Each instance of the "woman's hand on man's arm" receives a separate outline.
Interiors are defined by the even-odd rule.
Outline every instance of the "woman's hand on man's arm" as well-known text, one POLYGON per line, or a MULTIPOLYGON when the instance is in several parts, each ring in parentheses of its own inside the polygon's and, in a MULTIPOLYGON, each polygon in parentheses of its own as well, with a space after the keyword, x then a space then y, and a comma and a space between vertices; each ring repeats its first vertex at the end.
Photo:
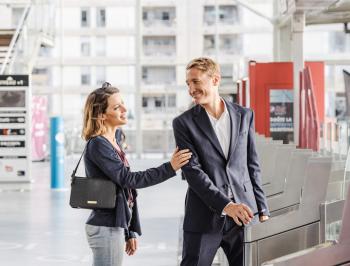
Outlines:
POLYGON ((179 170, 181 167, 188 163, 192 155, 192 154, 189 149, 186 149, 180 150, 177 146, 174 152, 170 161, 171 165, 174 170, 175 171, 179 170))

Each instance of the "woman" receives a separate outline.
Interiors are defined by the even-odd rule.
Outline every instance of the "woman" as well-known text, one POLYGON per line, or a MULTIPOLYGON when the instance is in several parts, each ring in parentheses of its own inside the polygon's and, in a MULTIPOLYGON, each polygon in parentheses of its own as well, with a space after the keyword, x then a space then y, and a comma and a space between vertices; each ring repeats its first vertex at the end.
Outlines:
POLYGON ((125 250, 128 255, 133 255, 137 248, 136 233, 141 235, 141 231, 136 200, 137 195, 136 188, 142 188, 154 185, 162 182, 176 175, 176 171, 188 162, 191 156, 189 150, 175 150, 170 162, 165 163, 156 168, 150 168, 145 171, 135 172, 131 172, 124 153, 115 138, 117 128, 126 124, 127 120, 126 114, 127 110, 122 100, 119 90, 108 83, 104 83, 102 87, 90 93, 85 104, 84 115, 84 122, 82 136, 87 142, 86 152, 84 158, 86 175, 103 177, 111 179, 118 187, 117 192, 116 207, 113 209, 101 209, 93 210, 86 223, 86 231, 88 242, 93 253, 93 266, 118 266, 122 264, 124 244, 124 238, 125 236, 126 246, 125 250))

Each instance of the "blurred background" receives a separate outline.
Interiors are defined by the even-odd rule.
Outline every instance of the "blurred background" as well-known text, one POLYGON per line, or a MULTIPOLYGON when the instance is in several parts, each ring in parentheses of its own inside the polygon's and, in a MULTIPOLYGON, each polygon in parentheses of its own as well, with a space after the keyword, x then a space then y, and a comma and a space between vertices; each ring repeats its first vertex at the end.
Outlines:
MULTIPOLYGON (((128 110, 128 123, 123 129, 126 136, 126 151, 133 170, 141 170, 158 165, 167 160, 175 147, 172 128, 172 120, 192 105, 185 81, 187 62, 196 57, 207 56, 218 62, 221 69, 220 93, 223 98, 254 110, 257 146, 261 165, 264 189, 273 215, 266 227, 260 226, 246 230, 246 266, 254 266, 275 258, 305 249, 321 244, 331 248, 349 250, 349 246, 338 246, 348 237, 342 226, 350 200, 347 191, 350 178, 349 148, 350 138, 350 1, 344 0, 99 0, 0 0, 0 256, 2 265, 91 265, 91 254, 84 235, 84 224, 89 212, 85 210, 74 210, 69 207, 70 175, 85 145, 81 137, 83 109, 87 95, 107 81, 120 89, 128 110)), ((141 190, 139 196, 141 220, 144 232, 137 255, 124 261, 126 266, 139 265, 166 266, 179 264, 182 246, 182 217, 187 183, 178 177, 158 186, 141 190)), ((350 258, 321 251, 316 255, 309 250, 314 258, 319 258, 320 262, 295 262, 289 265, 348 265, 350 258), (343 258, 336 262, 326 262, 326 258, 343 258)), ((221 250, 215 258, 213 265, 228 265, 221 250)), ((286 265, 276 261, 267 265, 286 265)))
MULTIPOLYGON (((204 0, 198 1, 172 0, 154 0, 66 1, 62 0, 32 1, 1 1, 1 15, 0 30, 2 62, 6 59, 3 73, 32 74, 32 110, 39 114, 33 117, 33 129, 48 132, 48 117, 53 114, 64 118, 67 154, 81 151, 82 143, 80 138, 82 110, 87 94, 107 81, 120 88, 127 106, 129 123, 124 129, 127 133, 129 153, 169 153, 174 146, 171 124, 173 118, 188 108, 191 103, 185 83, 185 66, 191 58, 207 55, 220 63, 222 73, 221 96, 234 100, 237 93, 236 81, 248 77, 248 61, 253 60, 259 62, 292 61, 290 36, 284 28, 289 28, 288 23, 283 22, 292 12, 294 1, 262 1, 204 0), (13 35, 17 39, 11 43, 13 35)), ((307 17, 303 30, 302 54, 305 61, 324 61, 326 115, 331 118, 344 119, 346 111, 343 70, 349 71, 350 35, 345 32, 344 23, 334 23, 335 19, 346 20, 345 12, 322 14, 338 1, 301 1, 307 17)), ((43 151, 38 151, 38 159, 43 159, 43 151)), ((50 153, 46 141, 45 154, 50 153)))

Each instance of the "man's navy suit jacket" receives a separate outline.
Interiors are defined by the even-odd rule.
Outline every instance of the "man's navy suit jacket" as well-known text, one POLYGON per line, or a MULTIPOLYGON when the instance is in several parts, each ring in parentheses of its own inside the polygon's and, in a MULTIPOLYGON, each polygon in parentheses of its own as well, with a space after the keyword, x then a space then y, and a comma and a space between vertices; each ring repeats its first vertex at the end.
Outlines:
POLYGON ((261 176, 255 142, 254 115, 253 110, 225 101, 230 116, 231 132, 229 152, 227 160, 225 157, 205 109, 198 104, 174 119, 173 124, 174 133, 177 146, 181 149, 189 148, 193 154, 189 163, 181 168, 189 185, 186 197, 183 229, 186 231, 208 233, 222 230, 225 218, 222 214, 224 207, 232 200, 236 203, 243 203, 249 206, 255 215, 254 221, 257 221, 258 214, 269 215, 266 198, 262 189, 261 176), (233 199, 228 198, 233 194, 233 199), (231 188, 232 193, 228 194, 231 188))

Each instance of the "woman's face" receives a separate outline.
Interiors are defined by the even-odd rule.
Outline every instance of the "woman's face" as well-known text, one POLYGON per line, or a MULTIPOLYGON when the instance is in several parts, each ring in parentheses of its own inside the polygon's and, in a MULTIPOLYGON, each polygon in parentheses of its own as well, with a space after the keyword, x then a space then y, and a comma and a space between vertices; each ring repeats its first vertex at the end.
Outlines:
POLYGON ((104 114, 103 115, 104 123, 112 127, 125 125, 127 122, 127 110, 121 97, 120 93, 113 93, 108 99, 108 106, 104 114))

